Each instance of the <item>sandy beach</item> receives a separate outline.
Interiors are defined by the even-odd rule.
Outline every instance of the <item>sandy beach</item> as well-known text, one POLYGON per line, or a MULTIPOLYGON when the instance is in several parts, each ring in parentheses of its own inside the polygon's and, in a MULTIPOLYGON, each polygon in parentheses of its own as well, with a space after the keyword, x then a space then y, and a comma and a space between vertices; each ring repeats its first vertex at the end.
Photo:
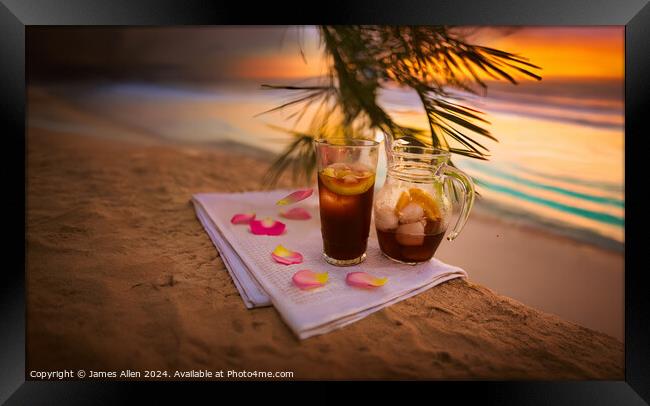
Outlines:
POLYGON ((454 280, 383 310, 338 331, 302 341, 296 339, 272 307, 247 311, 217 252, 195 216, 189 200, 194 192, 258 190, 269 159, 225 146, 178 145, 92 118, 115 137, 87 136, 29 127, 27 138, 27 369, 143 370, 148 369, 186 370, 198 369, 294 371, 294 379, 624 379, 624 347, 617 334, 594 331, 623 331, 613 312, 622 311, 622 275, 611 271, 623 262, 622 256, 522 227, 511 226, 477 212, 458 241, 444 244, 439 258, 467 269, 470 280, 454 280), (620 295, 621 309, 601 309, 595 292, 600 292, 608 285, 613 295, 620 295), (578 284, 585 285, 572 321, 556 316, 571 306, 569 291, 578 284), (529 292, 527 305, 504 295, 516 297, 516 285, 525 285, 529 292), (557 309, 535 310, 535 300, 548 307, 550 301, 557 309), (557 290, 557 298, 547 298, 549 286, 557 290))
POLYGON ((624 341, 624 257, 622 253, 606 250, 565 237, 542 231, 527 225, 508 222, 489 215, 479 206, 460 236, 451 243, 442 244, 437 254, 440 259, 471 271, 471 279, 498 292, 540 310, 558 315, 564 319, 610 335, 624 341))

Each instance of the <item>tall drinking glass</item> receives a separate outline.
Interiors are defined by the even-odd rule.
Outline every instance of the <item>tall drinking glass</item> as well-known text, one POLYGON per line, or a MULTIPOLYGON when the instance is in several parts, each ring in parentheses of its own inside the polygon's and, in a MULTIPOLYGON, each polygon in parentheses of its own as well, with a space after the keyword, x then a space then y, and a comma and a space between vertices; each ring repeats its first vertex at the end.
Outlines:
POLYGON ((321 228, 323 243, 323 257, 328 263, 339 266, 347 266, 361 263, 365 258, 373 204, 373 195, 378 153, 378 142, 365 140, 344 139, 346 140, 316 140, 315 145, 318 169, 318 182, 321 228))

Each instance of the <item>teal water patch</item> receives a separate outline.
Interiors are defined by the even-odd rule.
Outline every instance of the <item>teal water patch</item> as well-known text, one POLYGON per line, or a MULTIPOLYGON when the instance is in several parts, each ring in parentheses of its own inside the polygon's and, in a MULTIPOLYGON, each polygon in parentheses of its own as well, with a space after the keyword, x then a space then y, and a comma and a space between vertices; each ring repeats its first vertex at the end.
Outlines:
POLYGON ((491 190, 508 195, 556 209, 583 217, 598 221, 604 223, 611 224, 622 227, 624 226, 624 218, 590 210, 580 208, 568 205, 540 197, 528 195, 515 189, 483 180, 478 179, 478 184, 486 187, 491 190))
POLYGON ((533 175, 547 178, 551 180, 555 180, 578 185, 592 187, 602 190, 612 192, 622 192, 623 188, 622 184, 618 184, 609 182, 597 182, 573 177, 567 176, 562 176, 546 174, 524 166, 516 164, 510 164, 511 167, 517 170, 533 175))
POLYGON ((472 162, 468 162, 466 165, 484 173, 503 179, 508 180, 537 189, 545 190, 554 192, 584 200, 616 207, 624 208, 624 200, 608 197, 598 196, 577 192, 560 187, 537 182, 527 179, 484 165, 478 165, 472 162))
POLYGON ((591 229, 578 226, 570 226, 556 219, 540 216, 525 210, 517 208, 495 200, 489 200, 482 199, 476 207, 487 211, 501 219, 509 219, 514 220, 518 223, 527 223, 532 226, 554 234, 565 236, 573 239, 591 244, 609 250, 617 252, 624 252, 625 246, 624 242, 615 239, 598 233, 591 229))

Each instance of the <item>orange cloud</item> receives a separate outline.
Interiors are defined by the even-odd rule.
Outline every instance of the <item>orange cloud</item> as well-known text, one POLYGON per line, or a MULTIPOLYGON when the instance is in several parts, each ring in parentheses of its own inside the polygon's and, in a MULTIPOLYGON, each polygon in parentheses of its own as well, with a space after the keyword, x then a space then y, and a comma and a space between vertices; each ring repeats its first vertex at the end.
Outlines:
MULTIPOLYGON (((480 29, 469 37, 468 41, 514 53, 525 57, 542 68, 537 72, 545 79, 567 78, 578 79, 620 79, 624 77, 624 27, 613 26, 609 27, 512 27, 502 30, 492 28, 480 29)), ((301 57, 299 52, 296 48, 293 52, 284 51, 278 54, 263 53, 255 55, 247 54, 240 56, 234 63, 231 73, 238 77, 260 80, 272 78, 285 79, 297 79, 322 75, 325 71, 325 64, 321 53, 314 49, 306 49, 308 64, 301 57)), ((473 27, 465 27, 468 29, 473 32, 473 27)))
POLYGON ((530 62, 542 67, 541 74, 544 78, 596 78, 619 79, 624 77, 624 27, 524 27, 505 36, 495 36, 493 32, 482 36, 480 31, 474 39, 481 44, 511 52, 529 58, 530 62))
POLYGON ((240 77, 250 79, 297 79, 318 76, 325 72, 325 67, 322 58, 309 58, 306 64, 298 52, 295 56, 282 55, 274 56, 267 55, 257 56, 245 56, 238 59, 232 69, 233 73, 240 77))

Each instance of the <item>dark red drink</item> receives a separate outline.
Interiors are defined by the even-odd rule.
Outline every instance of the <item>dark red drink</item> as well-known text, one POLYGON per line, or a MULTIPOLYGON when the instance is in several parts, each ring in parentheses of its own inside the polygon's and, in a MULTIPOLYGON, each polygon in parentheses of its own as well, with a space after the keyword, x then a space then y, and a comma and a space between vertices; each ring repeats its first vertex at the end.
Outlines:
POLYGON ((433 257, 444 236, 445 231, 440 231, 437 222, 427 219, 426 222, 424 235, 398 235, 395 230, 386 231, 377 229, 377 236, 381 251, 390 258, 405 263, 416 263, 428 261, 433 257))
POLYGON ((360 262, 365 256, 370 226, 373 200, 374 173, 367 168, 358 165, 350 166, 343 164, 333 164, 320 171, 318 179, 321 229, 325 259, 337 265, 350 265, 360 262))
POLYGON ((438 204, 431 194, 422 189, 413 187, 402 191, 394 207, 379 199, 375 212, 375 222, 378 240, 382 253, 388 257, 399 262, 414 264, 430 260, 434 255, 446 232, 446 223, 443 219, 442 212, 438 204))

